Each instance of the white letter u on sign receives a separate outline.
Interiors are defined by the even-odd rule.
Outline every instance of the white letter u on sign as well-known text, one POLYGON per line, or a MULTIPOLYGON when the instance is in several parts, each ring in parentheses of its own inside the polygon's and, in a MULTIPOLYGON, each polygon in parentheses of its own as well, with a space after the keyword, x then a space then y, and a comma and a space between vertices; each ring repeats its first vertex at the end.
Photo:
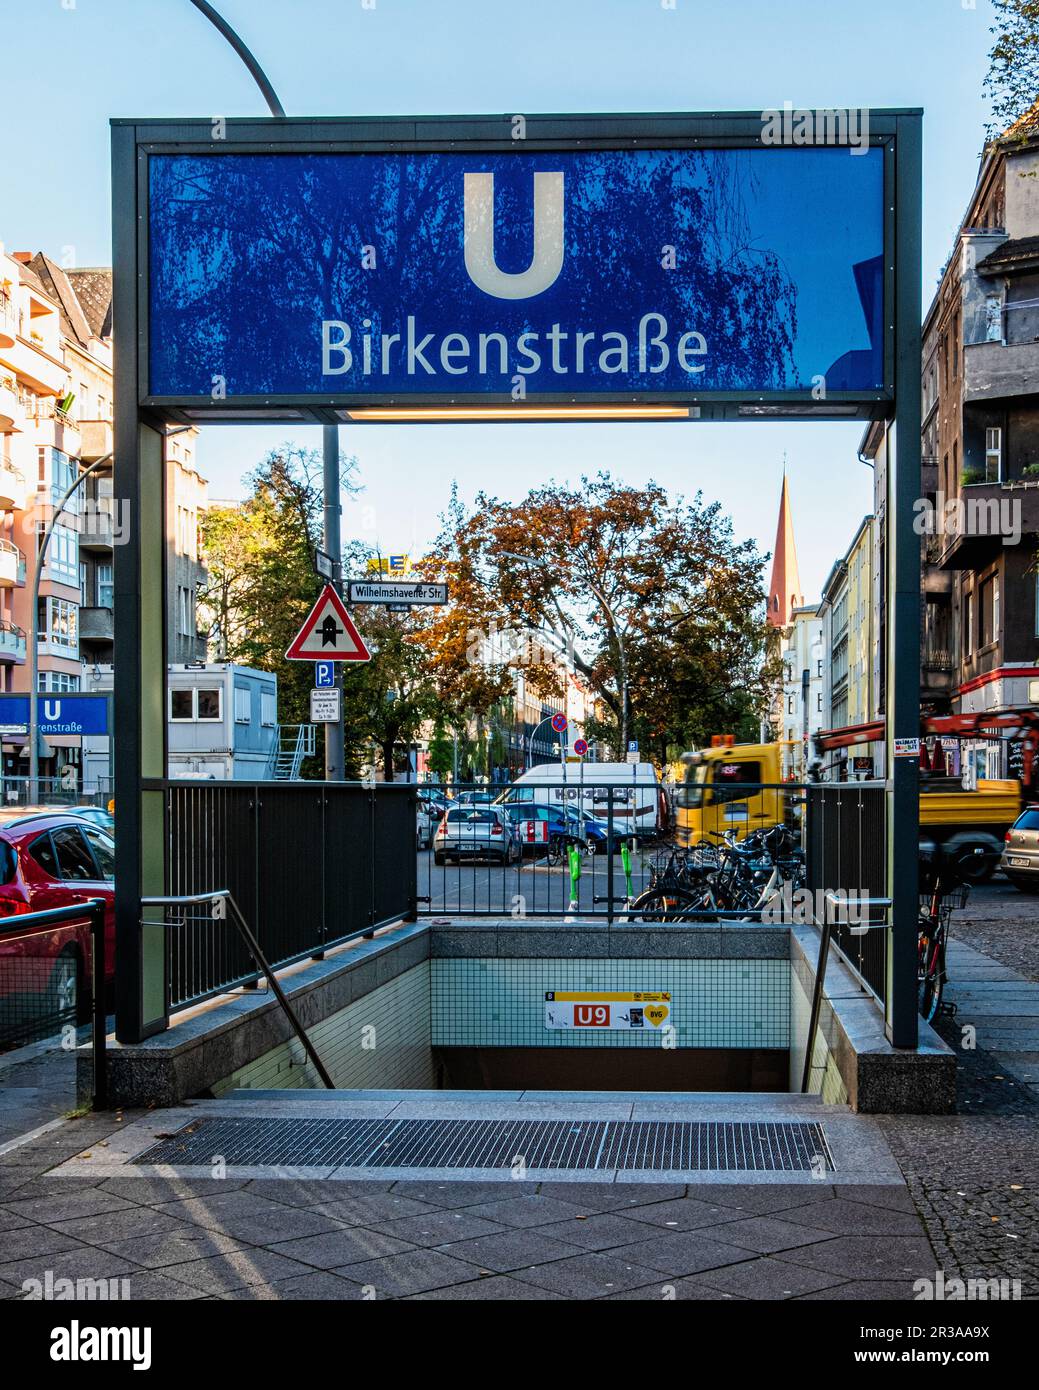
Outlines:
POLYGON ((493 297, 510 300, 533 297, 547 290, 559 276, 563 261, 564 207, 563 201, 564 177, 562 172, 534 173, 533 255, 529 267, 521 273, 507 273, 500 270, 495 262, 494 240, 494 173, 464 173, 464 255, 466 270, 476 286, 493 297))

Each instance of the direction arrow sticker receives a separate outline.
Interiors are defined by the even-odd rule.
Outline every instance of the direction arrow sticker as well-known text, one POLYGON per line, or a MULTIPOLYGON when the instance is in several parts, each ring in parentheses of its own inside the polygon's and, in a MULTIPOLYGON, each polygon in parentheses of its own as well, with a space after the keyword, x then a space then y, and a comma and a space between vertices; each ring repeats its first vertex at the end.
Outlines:
POLYGON ((344 661, 366 662, 371 659, 371 655, 334 587, 330 584, 325 587, 295 639, 285 654, 286 659, 301 660, 344 661))

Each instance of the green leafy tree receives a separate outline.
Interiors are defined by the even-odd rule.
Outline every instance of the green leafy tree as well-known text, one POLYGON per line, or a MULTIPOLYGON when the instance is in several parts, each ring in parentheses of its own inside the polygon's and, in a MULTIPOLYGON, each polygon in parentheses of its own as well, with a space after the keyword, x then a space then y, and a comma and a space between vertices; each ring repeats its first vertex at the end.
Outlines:
POLYGON ((428 747, 427 764, 430 770, 442 779, 450 777, 453 771, 453 740, 447 736, 442 711, 438 711, 434 721, 432 733, 428 747))
MULTIPOLYGON (((240 506, 210 509, 203 521, 202 535, 208 580, 199 592, 199 615, 214 657, 277 673, 279 686, 279 720, 283 725, 308 722, 312 669, 308 663, 286 660, 284 654, 301 627, 319 591, 320 581, 313 572, 312 551, 322 537, 322 462, 318 452, 284 446, 268 455, 246 479, 250 492, 240 506)), ((354 493, 355 460, 345 459, 341 476, 343 489, 354 493)))
POLYGON ((993 118, 986 131, 989 139, 1001 135, 1032 108, 1039 97, 1039 0, 992 0, 995 22, 991 29, 995 41, 989 55, 989 66, 984 85, 985 94, 991 99, 993 118))

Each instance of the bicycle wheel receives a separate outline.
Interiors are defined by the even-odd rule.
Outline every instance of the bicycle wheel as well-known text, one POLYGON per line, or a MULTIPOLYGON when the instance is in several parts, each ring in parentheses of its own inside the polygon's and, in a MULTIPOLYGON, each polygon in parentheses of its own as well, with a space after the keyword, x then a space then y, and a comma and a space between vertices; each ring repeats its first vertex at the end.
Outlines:
POLYGON ((673 921, 694 920, 687 915, 702 908, 702 899, 674 886, 652 888, 638 896, 631 904, 627 914, 631 918, 644 921, 673 921))
POLYGON ((921 932, 919 939, 918 970, 918 1011, 927 1023, 932 1022, 940 1010, 945 979, 944 962, 944 944, 940 933, 932 935, 928 932, 921 932))

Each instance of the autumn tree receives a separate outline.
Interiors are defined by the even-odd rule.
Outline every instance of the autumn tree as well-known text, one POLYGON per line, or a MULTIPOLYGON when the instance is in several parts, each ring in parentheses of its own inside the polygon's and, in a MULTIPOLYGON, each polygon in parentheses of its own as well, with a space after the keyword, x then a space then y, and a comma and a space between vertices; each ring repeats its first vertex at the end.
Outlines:
MULTIPOLYGON (((422 577, 449 584, 450 604, 428 609, 418 623, 416 636, 425 651, 428 675, 434 686, 436 706, 468 750, 468 722, 490 720, 497 741, 491 753, 505 761, 508 756, 501 737, 501 724, 510 717, 516 667, 522 665, 528 681, 545 695, 560 693, 562 687, 559 669, 520 632, 513 632, 498 589, 493 568, 487 564, 480 530, 472 526, 454 488, 435 544, 415 568, 422 577)), ((477 747, 465 755, 479 765, 482 755, 477 747)))
POLYGON ((574 487, 547 483, 515 505, 480 494, 473 513, 458 525, 454 545, 465 558, 483 612, 498 610, 500 623, 520 625, 532 633, 548 626, 609 711, 600 731, 622 756, 627 737, 642 733, 662 753, 671 742, 744 719, 748 710, 765 706, 770 677, 765 652, 763 558, 752 541, 737 541, 720 504, 669 496, 660 485, 626 486, 602 472, 574 487))

